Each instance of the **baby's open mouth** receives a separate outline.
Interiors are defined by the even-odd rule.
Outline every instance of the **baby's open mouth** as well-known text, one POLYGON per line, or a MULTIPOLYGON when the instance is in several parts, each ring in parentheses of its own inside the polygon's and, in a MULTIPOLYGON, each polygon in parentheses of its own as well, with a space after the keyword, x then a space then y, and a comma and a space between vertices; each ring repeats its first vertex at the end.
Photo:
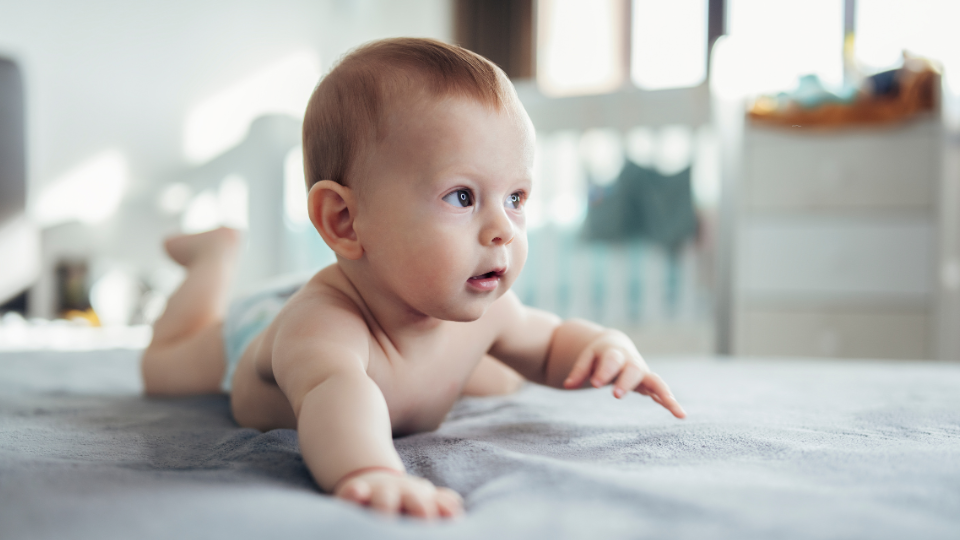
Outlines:
POLYGON ((495 270, 486 273, 468 278, 471 280, 476 280, 489 278, 494 277, 500 277, 504 272, 500 270, 495 270))
POLYGON ((497 288, 501 276, 505 273, 506 269, 496 269, 489 272, 471 277, 468 280, 468 284, 474 288, 483 291, 491 291, 497 288))

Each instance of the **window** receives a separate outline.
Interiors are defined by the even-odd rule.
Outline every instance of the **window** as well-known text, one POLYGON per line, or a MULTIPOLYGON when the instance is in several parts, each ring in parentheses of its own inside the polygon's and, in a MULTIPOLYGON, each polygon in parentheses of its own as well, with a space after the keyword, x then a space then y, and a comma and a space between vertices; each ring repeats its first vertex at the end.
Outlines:
POLYGON ((707 38, 708 0, 633 0, 631 23, 631 78, 634 84, 640 88, 651 90, 697 86, 705 80, 707 69, 707 38))
POLYGON ((960 17, 960 3, 955 0, 873 0, 857 2, 856 23, 855 56, 862 69, 871 72, 898 67, 902 61, 902 51, 906 50, 913 54, 928 57, 943 63, 948 86, 956 93, 960 90, 960 33, 954 28, 960 17))
POLYGON ((552 96, 563 96, 608 93, 622 88, 628 79, 639 88, 651 90, 697 86, 706 79, 709 0, 601 0, 539 0, 537 14, 537 79, 542 92, 552 96))
POLYGON ((773 93, 794 88, 802 75, 815 74, 826 86, 839 87, 843 82, 844 0, 807 0, 801 3, 784 0, 728 0, 727 31, 729 40, 737 43, 736 74, 746 94, 773 93))
POLYGON ((624 36, 623 32, 624 4, 621 0, 539 0, 538 5, 537 67, 537 81, 545 94, 556 96, 604 93, 613 91, 621 87, 625 79, 624 36))

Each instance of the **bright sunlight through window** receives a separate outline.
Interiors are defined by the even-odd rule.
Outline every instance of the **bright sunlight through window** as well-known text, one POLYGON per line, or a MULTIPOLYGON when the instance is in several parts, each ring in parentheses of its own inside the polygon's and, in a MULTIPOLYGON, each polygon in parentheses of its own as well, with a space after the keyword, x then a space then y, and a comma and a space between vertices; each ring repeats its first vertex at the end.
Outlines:
POLYGON ((698 86, 706 79, 708 0, 632 0, 631 79, 640 88, 652 90, 698 86))
POLYGON ((960 3, 956 0, 872 0, 857 2, 855 52, 857 60, 869 71, 878 71, 897 67, 902 63, 902 50, 942 62, 947 83, 955 92, 960 91, 960 33, 955 29, 960 18, 960 3))
POLYGON ((538 5, 538 84, 545 94, 555 96, 607 93, 618 89, 624 82, 624 33, 622 3, 616 0, 539 0, 538 5))
POLYGON ((725 61, 724 71, 732 70, 722 76, 739 87, 725 92, 751 95, 795 89, 800 76, 815 73, 826 86, 837 87, 843 83, 843 0, 807 0, 803 2, 784 0, 728 0, 727 22, 728 34, 726 47, 731 57, 725 61))

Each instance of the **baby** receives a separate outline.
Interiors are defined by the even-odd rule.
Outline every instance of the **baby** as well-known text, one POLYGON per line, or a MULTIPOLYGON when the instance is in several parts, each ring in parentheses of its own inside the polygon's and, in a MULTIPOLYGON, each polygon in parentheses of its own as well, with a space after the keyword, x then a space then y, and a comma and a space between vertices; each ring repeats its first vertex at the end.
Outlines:
POLYGON ((167 239, 168 254, 187 269, 186 278, 155 325, 153 339, 141 360, 145 387, 149 395, 180 395, 229 391, 234 419, 242 426, 263 430, 297 428, 303 458, 319 487, 335 496, 391 514, 404 513, 428 519, 460 515, 463 502, 457 493, 407 474, 391 437, 436 429, 461 394, 501 394, 516 390, 522 379, 563 389, 612 384, 617 399, 632 391, 647 395, 680 419, 686 415, 662 379, 649 370, 633 343, 623 333, 580 320, 562 321, 553 314, 524 306, 510 290, 527 257, 524 207, 532 188, 534 130, 508 79, 494 64, 467 50, 426 39, 391 39, 368 44, 346 56, 320 83, 309 102, 302 128, 310 220, 338 260, 298 287, 272 290, 224 308, 238 242, 237 232, 225 229, 167 239))

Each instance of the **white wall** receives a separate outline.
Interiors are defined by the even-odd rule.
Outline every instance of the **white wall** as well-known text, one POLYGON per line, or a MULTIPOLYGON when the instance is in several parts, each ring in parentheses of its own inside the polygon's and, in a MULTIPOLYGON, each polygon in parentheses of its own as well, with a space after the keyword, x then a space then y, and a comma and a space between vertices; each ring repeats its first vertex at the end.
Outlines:
MULTIPOLYGON (((368 40, 399 35, 432 37, 450 41, 452 16, 450 0, 276 0, 272 2, 209 0, 149 0, 133 2, 121 0, 30 0, 0 0, 0 54, 14 58, 23 68, 27 100, 28 204, 35 203, 38 193, 60 175, 105 149, 117 148, 128 161, 130 181, 119 212, 107 222, 94 226, 62 225, 44 232, 45 262, 48 266, 65 252, 145 267, 163 260, 159 240, 176 227, 176 222, 155 212, 159 186, 190 169, 182 150, 184 118, 193 106, 248 75, 296 51, 309 50, 319 55, 324 71, 347 50, 368 40)), ((36 313, 48 314, 49 287, 35 295, 42 306, 36 313)))
POLYGON ((91 0, 77 3, 67 0, 0 0, 0 54, 12 55, 24 68, 28 105, 29 174, 32 187, 38 187, 87 157, 109 146, 118 146, 128 155, 138 191, 154 178, 184 165, 180 142, 184 117, 192 106, 250 73, 296 50, 311 49, 320 54, 325 69, 348 49, 367 40, 394 35, 416 35, 450 39, 450 11, 448 0, 357 1, 307 0, 279 0, 271 2, 204 0, 171 0, 157 1, 91 0))

